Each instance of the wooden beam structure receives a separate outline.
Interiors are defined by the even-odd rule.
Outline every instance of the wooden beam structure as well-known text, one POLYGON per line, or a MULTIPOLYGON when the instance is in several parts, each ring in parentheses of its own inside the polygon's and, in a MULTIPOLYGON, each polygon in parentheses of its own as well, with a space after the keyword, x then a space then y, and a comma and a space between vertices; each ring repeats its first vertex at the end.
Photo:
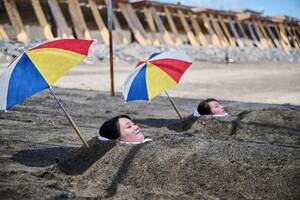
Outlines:
POLYGON ((208 46, 208 43, 206 38, 203 32, 200 27, 195 15, 194 15, 190 12, 188 12, 188 14, 192 23, 192 26, 201 45, 201 46, 206 47, 208 46))
POLYGON ((146 20, 150 29, 153 41, 153 45, 158 46, 160 45, 160 41, 159 38, 162 38, 162 34, 159 32, 157 32, 154 21, 153 17, 150 10, 146 7, 144 8, 144 12, 146 19, 146 20))
POLYGON ((170 35, 163 24, 163 23, 160 18, 158 14, 157 13, 156 9, 154 7, 150 7, 149 9, 152 15, 155 22, 160 33, 161 33, 164 40, 168 46, 173 46, 173 44, 174 44, 170 35))
POLYGON ((59 34, 61 34, 61 37, 64 38, 73 38, 73 36, 67 24, 67 22, 61 10, 57 1, 58 0, 47 0, 47 2, 51 11, 53 17, 57 26, 59 34))
POLYGON ((194 34, 191 30, 188 23, 187 22, 185 18, 185 16, 182 11, 178 9, 177 12, 178 15, 182 24, 187 35, 189 41, 192 46, 198 46, 198 43, 194 34))
POLYGON ((218 47, 222 47, 222 45, 219 39, 216 34, 213 30, 206 14, 207 13, 202 13, 201 16, 203 20, 205 28, 207 29, 211 37, 212 43, 214 46, 218 47))
MULTIPOLYGON (((159 46, 164 44, 168 46, 181 45, 188 43, 192 46, 200 46, 204 47, 213 46, 219 48, 226 48, 230 47, 241 48, 283 48, 287 53, 291 49, 300 49, 300 20, 286 16, 263 16, 262 13, 249 10, 242 10, 228 11, 205 8, 193 8, 188 6, 144 0, 139 1, 119 0, 114 0, 112 3, 113 39, 115 43, 129 44, 131 42, 137 42, 142 45, 150 45, 159 46)), ((91 39, 91 33, 99 32, 102 43, 109 45, 109 35, 104 16, 107 16, 107 0, 7 0, 3 0, 3 5, 0 9, 1 24, 0 25, 0 40, 9 39, 17 39, 21 41, 40 37, 40 32, 34 31, 38 25, 42 30, 43 36, 46 40, 51 40, 55 37, 70 38, 74 37, 78 38, 91 39), (28 15, 34 11, 35 15, 28 15)))
POLYGON ((101 38, 104 44, 109 45, 109 33, 107 28, 104 23, 102 18, 98 10, 97 5, 95 1, 96 0, 89 0, 88 2, 92 12, 94 18, 100 33, 101 38))
POLYGON ((40 3, 39 0, 31 0, 32 5, 35 13, 39 22, 39 23, 43 30, 43 34, 44 36, 47 40, 51 40, 54 39, 53 33, 52 33, 50 25, 46 19, 46 18, 40 3))
POLYGON ((0 40, 8 40, 9 38, 3 26, 0 24, 0 40))
POLYGON ((79 4, 78 0, 68 0, 68 6, 70 15, 74 26, 73 26, 77 36, 77 38, 86 39, 91 39, 90 31, 89 30, 87 26, 79 4))
POLYGON ((169 25, 173 34, 174 34, 175 40, 175 44, 178 45, 182 45, 183 43, 183 42, 179 34, 175 24, 172 16, 169 10, 165 5, 164 7, 164 11, 169 25))
POLYGON ((25 31, 24 26, 19 13, 18 11, 15 3, 14 0, 4 0, 5 9, 6 9, 8 16, 13 27, 16 33, 17 40, 22 41, 26 41, 29 39, 27 34, 25 31))
POLYGON ((131 13, 133 12, 132 6, 126 3, 117 3, 123 15, 127 22, 135 37, 138 42, 142 45, 150 45, 151 43, 147 37, 145 31, 141 30, 141 26, 140 22, 135 13, 131 13))

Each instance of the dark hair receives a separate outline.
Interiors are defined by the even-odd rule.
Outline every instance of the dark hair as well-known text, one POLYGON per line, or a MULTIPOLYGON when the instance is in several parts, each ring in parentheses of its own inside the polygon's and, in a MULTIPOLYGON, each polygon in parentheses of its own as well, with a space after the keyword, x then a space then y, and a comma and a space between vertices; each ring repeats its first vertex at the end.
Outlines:
POLYGON ((99 130, 99 135, 106 138, 113 140, 119 138, 120 136, 120 126, 118 122, 119 119, 122 118, 126 118, 131 120, 131 118, 129 116, 125 115, 119 115, 103 123, 99 130))
POLYGON ((212 101, 217 101, 218 103, 218 100, 211 98, 207 98, 209 99, 204 100, 201 102, 200 103, 197 108, 198 113, 201 115, 208 115, 212 114, 209 104, 212 101))

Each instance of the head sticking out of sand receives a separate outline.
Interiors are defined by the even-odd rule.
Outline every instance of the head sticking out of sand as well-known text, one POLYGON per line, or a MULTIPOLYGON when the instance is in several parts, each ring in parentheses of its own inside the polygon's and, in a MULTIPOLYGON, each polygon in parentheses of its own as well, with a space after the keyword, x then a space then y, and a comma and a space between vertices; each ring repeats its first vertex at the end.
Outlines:
POLYGON ((118 140, 124 142, 143 142, 144 138, 144 136, 141 132, 140 128, 133 122, 129 116, 125 115, 119 115, 107 121, 100 127, 99 134, 101 136, 111 140, 118 140))
POLYGON ((201 101, 197 108, 198 113, 201 115, 224 115, 227 113, 224 111, 224 107, 218 102, 218 100, 211 98, 201 101))

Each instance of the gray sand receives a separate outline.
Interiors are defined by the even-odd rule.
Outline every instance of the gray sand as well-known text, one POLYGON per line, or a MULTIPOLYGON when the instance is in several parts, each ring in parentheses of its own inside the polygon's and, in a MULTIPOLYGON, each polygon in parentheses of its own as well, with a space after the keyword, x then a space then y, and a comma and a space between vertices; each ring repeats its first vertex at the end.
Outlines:
POLYGON ((186 126, 179 123, 178 117, 165 96, 159 96, 151 102, 132 102, 125 104, 120 92, 121 83, 130 69, 131 64, 117 64, 116 85, 117 93, 115 97, 111 97, 109 91, 108 67, 82 64, 59 80, 54 91, 70 114, 91 146, 90 150, 81 147, 81 143, 52 96, 47 90, 29 99, 6 113, 0 113, 0 199, 78 199, 82 198, 135 199, 300 199, 300 88, 299 80, 300 70, 298 64, 260 63, 227 65, 215 63, 211 64, 199 62, 185 74, 180 85, 168 90, 184 116, 189 116, 201 99, 212 96, 221 100, 230 116, 222 118, 203 117, 186 126), (126 145, 113 142, 102 142, 95 140, 100 125, 106 120, 118 114, 128 114, 139 124, 146 136, 152 138, 154 142, 138 145, 126 145))

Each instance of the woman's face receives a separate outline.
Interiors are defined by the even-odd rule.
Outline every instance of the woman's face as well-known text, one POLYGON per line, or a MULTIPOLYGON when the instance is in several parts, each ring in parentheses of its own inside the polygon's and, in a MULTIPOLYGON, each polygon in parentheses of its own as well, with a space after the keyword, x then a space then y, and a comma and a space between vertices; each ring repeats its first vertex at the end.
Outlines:
POLYGON ((126 142, 141 142, 144 140, 144 136, 141 132, 140 128, 129 119, 127 118, 121 118, 117 121, 119 122, 120 130, 120 136, 119 140, 126 142))
POLYGON ((220 103, 216 101, 212 101, 208 103, 208 104, 213 115, 221 115, 225 114, 225 112, 223 106, 219 104, 220 103))

